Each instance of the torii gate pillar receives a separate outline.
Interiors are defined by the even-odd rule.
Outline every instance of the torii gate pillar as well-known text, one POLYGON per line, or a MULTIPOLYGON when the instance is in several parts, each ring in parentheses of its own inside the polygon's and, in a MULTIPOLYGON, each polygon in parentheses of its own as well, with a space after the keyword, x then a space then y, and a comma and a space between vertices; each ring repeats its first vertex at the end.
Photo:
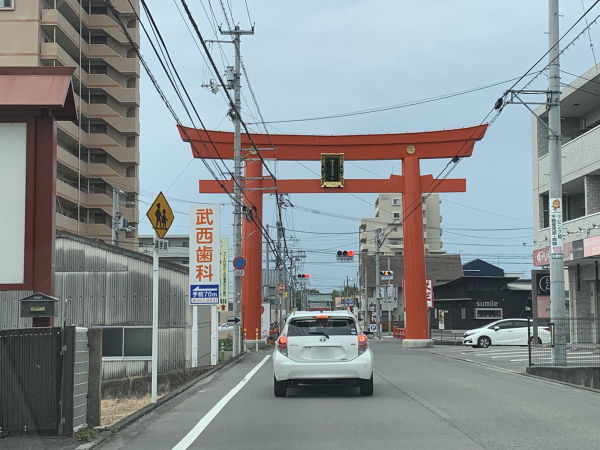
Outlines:
MULTIPOLYGON (((404 258, 404 296, 406 308, 406 337, 401 344, 405 347, 431 347, 433 343, 429 336, 426 296, 425 257, 422 214, 422 193, 465 192, 466 179, 435 179, 430 175, 420 175, 420 159, 460 158, 471 156, 476 141, 483 138, 487 129, 487 124, 468 128, 417 133, 335 136, 252 134, 252 142, 242 136, 242 156, 245 161, 245 176, 242 182, 245 206, 254 206, 243 222, 243 254, 249 261, 242 285, 242 304, 244 327, 250 340, 255 339, 257 327, 260 331, 262 264, 262 195, 266 193, 401 193, 403 197, 404 258), (255 150, 249 150, 252 145, 271 150, 260 150, 262 159, 273 159, 281 161, 320 161, 323 154, 343 154, 345 160, 402 160, 403 176, 391 175, 389 179, 346 179, 341 187, 329 188, 321 186, 320 179, 296 180, 275 180, 262 176, 262 164, 255 150)), ((233 133, 178 127, 183 140, 190 143, 195 157, 211 159, 220 158, 233 159, 233 133), (204 142, 210 142, 212 147, 204 146, 204 142)), ((200 193, 233 193, 233 180, 201 180, 200 193)))

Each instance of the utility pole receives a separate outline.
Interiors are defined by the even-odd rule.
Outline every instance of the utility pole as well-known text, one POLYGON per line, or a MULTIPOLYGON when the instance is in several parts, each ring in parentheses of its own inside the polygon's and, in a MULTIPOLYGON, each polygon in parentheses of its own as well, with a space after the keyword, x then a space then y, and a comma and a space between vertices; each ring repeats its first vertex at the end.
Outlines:
POLYGON ((375 240, 376 246, 375 260, 376 264, 375 270, 376 288, 376 316, 377 338, 381 340, 381 322, 380 318, 381 314, 381 299, 379 294, 380 282, 381 275, 380 274, 380 251, 381 243, 380 238, 381 228, 376 228, 376 236, 375 240))
MULTIPOLYGON (((233 176, 234 182, 234 228, 233 245, 234 257, 242 256, 242 208, 243 200, 241 187, 242 183, 241 131, 241 88, 240 55, 241 35, 250 35, 254 34, 254 30, 248 31, 243 31, 236 25, 233 30, 224 31, 220 30, 221 35, 229 35, 233 37, 233 42, 235 49, 234 86, 234 111, 232 111, 232 115, 234 123, 234 172, 233 176)), ((242 297, 240 276, 234 276, 234 288, 233 311, 234 316, 240 316, 242 297)), ((241 347, 240 336, 240 323, 233 325, 233 356, 239 355, 241 347)))
POLYGON ((550 231, 551 238, 550 247, 550 274, 551 320, 554 324, 554 337, 555 343, 552 353, 552 364, 556 366, 566 366, 566 318, 564 288, 564 267, 562 213, 562 193, 561 124, 559 43, 559 0, 549 0, 549 83, 547 100, 549 132, 548 136, 550 176, 549 197, 550 231))

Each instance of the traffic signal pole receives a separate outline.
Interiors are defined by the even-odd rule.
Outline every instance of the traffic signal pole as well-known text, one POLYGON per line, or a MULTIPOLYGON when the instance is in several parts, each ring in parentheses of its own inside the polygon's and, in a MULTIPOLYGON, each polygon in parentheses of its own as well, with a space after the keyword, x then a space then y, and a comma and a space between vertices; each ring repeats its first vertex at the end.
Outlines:
POLYGON ((377 338, 381 340, 381 323, 380 319, 381 313, 381 299, 379 294, 381 274, 380 273, 380 250, 381 244, 380 235, 381 229, 377 227, 375 241, 376 245, 375 262, 376 263, 375 272, 376 287, 375 291, 376 299, 376 328, 377 338))

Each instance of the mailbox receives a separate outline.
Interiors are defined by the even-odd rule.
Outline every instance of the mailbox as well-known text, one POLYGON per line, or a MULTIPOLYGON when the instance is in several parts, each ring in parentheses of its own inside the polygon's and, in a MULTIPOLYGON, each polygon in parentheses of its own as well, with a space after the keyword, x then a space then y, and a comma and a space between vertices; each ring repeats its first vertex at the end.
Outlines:
POLYGON ((57 305, 58 299, 41 293, 36 293, 20 300, 21 304, 21 317, 24 318, 53 317, 58 317, 57 305))

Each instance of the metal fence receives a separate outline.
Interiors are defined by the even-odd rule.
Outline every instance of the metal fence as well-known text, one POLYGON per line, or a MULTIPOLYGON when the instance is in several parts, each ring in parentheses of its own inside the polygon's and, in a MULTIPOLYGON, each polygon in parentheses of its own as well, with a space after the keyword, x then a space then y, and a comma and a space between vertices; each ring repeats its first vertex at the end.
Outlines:
POLYGON ((528 324, 529 346, 529 366, 558 366, 577 367, 600 366, 600 319, 594 318, 566 318, 564 319, 530 319, 528 324), (566 337, 565 352, 560 352, 560 347, 557 347, 558 337, 562 329, 566 337))
POLYGON ((87 426, 86 420, 87 414, 88 381, 89 375, 89 354, 88 347, 87 328, 77 327, 75 334, 74 376, 73 397, 73 430, 76 431, 87 426))
POLYGON ((434 344, 443 345, 462 345, 462 339, 464 332, 462 331, 431 329, 430 332, 431 339, 434 341, 434 344))
POLYGON ((26 329, 0 330, 0 431, 4 433, 26 433, 57 434, 61 420, 60 399, 62 366, 60 353, 62 345, 61 328, 35 328, 26 329))

